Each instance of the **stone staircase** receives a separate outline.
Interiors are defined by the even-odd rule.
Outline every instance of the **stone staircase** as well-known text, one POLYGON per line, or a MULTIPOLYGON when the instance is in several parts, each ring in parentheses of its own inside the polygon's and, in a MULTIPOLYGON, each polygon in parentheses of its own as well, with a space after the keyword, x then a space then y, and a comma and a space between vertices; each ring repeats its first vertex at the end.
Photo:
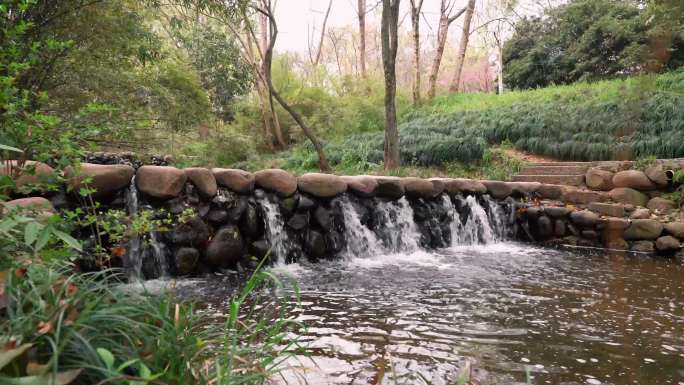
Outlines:
POLYGON ((545 162, 543 163, 532 163, 525 167, 517 174, 513 176, 513 181, 526 182, 538 182, 546 184, 554 184, 574 186, 583 186, 585 183, 585 175, 587 171, 593 164, 593 162, 545 162))

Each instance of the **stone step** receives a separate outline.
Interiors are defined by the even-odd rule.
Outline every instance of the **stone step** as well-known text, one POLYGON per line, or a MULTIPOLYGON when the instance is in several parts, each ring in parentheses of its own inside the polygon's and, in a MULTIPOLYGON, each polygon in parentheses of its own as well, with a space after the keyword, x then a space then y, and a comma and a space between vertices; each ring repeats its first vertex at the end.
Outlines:
POLYGON ((584 184, 584 174, 580 175, 517 175, 513 176, 513 181, 520 182, 539 182, 545 184, 570 185, 568 186, 580 186, 584 184))
POLYGON ((519 175, 584 175, 589 168, 586 166, 572 166, 561 165, 557 166, 536 166, 526 167, 522 169, 519 173, 519 175))
POLYGON ((529 166, 581 166, 590 167, 594 165, 594 162, 536 162, 534 163, 529 163, 529 166))

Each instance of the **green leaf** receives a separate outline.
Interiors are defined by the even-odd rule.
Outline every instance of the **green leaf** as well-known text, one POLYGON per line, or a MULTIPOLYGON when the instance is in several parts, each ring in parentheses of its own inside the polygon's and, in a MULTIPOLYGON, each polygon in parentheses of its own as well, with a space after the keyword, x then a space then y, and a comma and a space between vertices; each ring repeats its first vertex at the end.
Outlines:
POLYGON ((68 234, 56 229, 53 229, 53 234, 57 236, 59 238, 66 244, 70 247, 78 251, 82 251, 82 247, 79 241, 78 241, 72 237, 68 234))
POLYGON ((23 153, 23 151, 17 148, 6 145, 0 144, 0 150, 4 150, 14 152, 23 153))
POLYGON ((25 226, 24 233, 24 241, 27 246, 30 246, 34 244, 37 238, 39 233, 43 226, 36 222, 30 222, 25 226))
POLYGON ((0 369, 4 368, 4 367, 10 363, 15 359, 20 356, 30 348, 33 344, 24 344, 16 348, 7 350, 0 351, 0 369))
POLYGON ((51 237, 52 233, 52 228, 48 226, 47 226, 42 229, 42 230, 39 235, 35 245, 34 244, 34 249, 36 252, 39 251, 45 247, 49 241, 51 237))
POLYGON ((114 365, 115 359, 113 355, 109 350, 102 348, 97 348, 96 350, 98 354, 106 366, 110 370, 114 368, 114 365))

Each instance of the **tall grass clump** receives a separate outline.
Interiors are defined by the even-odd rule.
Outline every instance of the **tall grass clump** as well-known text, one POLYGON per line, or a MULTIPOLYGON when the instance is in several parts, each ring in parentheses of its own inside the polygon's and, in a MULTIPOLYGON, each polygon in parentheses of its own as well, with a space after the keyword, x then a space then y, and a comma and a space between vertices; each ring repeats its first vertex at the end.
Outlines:
POLYGON ((112 284, 115 277, 111 271, 84 274, 72 272, 70 266, 52 267, 35 264, 6 274, 4 285, 7 305, 0 323, 0 333, 5 341, 17 345, 29 344, 32 348, 15 362, 14 376, 25 374, 25 367, 38 366, 47 374, 75 370, 81 372, 73 384, 122 383, 128 381, 157 382, 167 384, 263 384, 282 370, 282 362, 296 352, 296 340, 287 340, 288 334, 296 325, 285 317, 285 306, 273 302, 273 297, 263 295, 283 285, 269 274, 261 271, 255 272, 235 298, 229 301, 229 312, 224 323, 213 321, 190 303, 179 301, 171 296, 153 295, 112 284))

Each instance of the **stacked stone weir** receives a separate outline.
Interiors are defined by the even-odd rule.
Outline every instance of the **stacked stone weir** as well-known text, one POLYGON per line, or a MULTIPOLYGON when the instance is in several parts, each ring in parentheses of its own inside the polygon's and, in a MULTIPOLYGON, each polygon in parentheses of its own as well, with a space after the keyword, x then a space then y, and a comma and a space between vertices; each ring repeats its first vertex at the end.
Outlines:
MULTIPOLYGON (((143 166, 136 169, 127 165, 98 165, 83 163, 78 170, 65 170, 71 192, 86 186, 94 190, 93 197, 106 207, 119 208, 124 207, 127 188, 133 176, 143 207, 179 214, 189 207, 195 209, 195 216, 156 236, 168 245, 171 274, 180 275, 233 267, 248 256, 262 257, 273 247, 273 240, 266 235, 264 205, 267 201, 276 207, 283 222, 281 235, 291 240, 287 253, 291 259, 306 257, 312 260, 338 255, 345 247, 343 214, 333 200, 347 193, 368 209, 377 204, 376 199, 395 202, 406 197, 414 211, 414 219, 420 230, 422 248, 447 246, 444 197, 489 195, 500 202, 516 198, 516 220, 521 225, 518 237, 534 241, 668 254, 678 252, 684 239, 684 220, 664 221, 656 215, 674 211, 673 203, 661 197, 655 189, 668 188, 670 182, 662 166, 650 168, 644 172, 621 166, 617 169, 602 165, 587 170, 586 179, 589 190, 568 186, 528 182, 483 181, 455 178, 404 178, 385 176, 341 176, 313 173, 296 177, 284 170, 270 169, 253 173, 235 169, 177 168, 165 166, 143 166)), ((65 198, 65 193, 48 197, 57 209, 76 205, 79 200, 65 198)), ((7 206, 39 204, 49 206, 50 201, 36 197, 10 202, 7 206)), ((47 165, 36 164, 36 169, 47 175, 47 165)))

